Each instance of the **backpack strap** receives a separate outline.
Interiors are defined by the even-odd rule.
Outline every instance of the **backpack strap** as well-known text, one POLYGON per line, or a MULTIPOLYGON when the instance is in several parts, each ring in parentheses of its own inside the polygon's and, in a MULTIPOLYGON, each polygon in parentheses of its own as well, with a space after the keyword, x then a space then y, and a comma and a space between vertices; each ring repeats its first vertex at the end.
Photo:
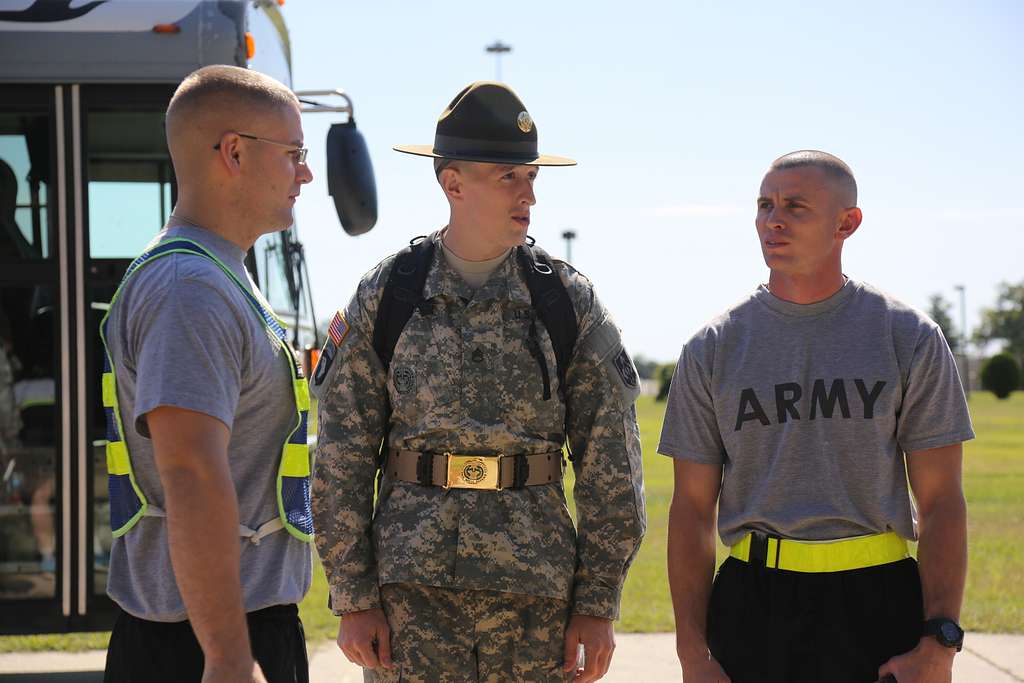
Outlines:
POLYGON ((534 311, 547 330, 552 342, 556 358, 560 391, 564 391, 567 370, 578 338, 578 325, 575 311, 566 289, 560 278, 553 268, 551 259, 546 253, 532 245, 524 245, 516 248, 517 256, 523 268, 534 311))
POLYGON ((413 239, 407 247, 397 254, 386 282, 378 308, 373 331, 373 347, 385 369, 389 368, 398 339, 416 307, 422 301, 422 294, 435 250, 435 243, 429 238, 422 236, 413 239))

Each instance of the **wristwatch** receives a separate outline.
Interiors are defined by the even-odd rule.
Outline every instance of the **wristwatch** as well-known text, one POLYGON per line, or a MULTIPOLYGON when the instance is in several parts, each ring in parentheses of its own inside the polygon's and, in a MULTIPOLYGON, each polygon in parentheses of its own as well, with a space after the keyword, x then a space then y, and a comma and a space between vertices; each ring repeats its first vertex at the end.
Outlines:
POLYGON ((933 636, 942 645, 949 648, 955 648, 957 652, 961 651, 964 638, 964 631, 954 620, 942 617, 928 620, 924 622, 922 634, 926 636, 933 636))

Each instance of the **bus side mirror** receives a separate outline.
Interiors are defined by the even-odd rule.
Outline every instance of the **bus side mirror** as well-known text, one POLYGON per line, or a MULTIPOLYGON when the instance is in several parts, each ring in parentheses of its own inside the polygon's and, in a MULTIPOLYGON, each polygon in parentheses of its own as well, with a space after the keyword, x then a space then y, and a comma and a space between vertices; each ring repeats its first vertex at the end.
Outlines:
POLYGON ((356 236, 370 231, 377 221, 377 195, 372 164, 364 138, 356 128, 354 121, 333 124, 328 132, 326 146, 328 190, 334 201, 337 214, 343 228, 349 235, 356 236))

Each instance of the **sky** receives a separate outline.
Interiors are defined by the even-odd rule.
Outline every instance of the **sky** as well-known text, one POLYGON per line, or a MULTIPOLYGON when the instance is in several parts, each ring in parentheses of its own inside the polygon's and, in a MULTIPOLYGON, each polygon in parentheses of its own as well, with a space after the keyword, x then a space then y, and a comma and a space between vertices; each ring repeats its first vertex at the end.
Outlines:
POLYGON ((924 310, 933 292, 951 300, 956 323, 960 320, 958 285, 964 285, 969 329, 976 328, 980 308, 994 304, 998 282, 1024 280, 1024 87, 1024 4, 1017 2, 800 3, 698 2, 331 2, 287 0, 284 10, 292 38, 295 89, 344 88, 354 101, 356 120, 370 150, 377 182, 379 221, 369 234, 355 238, 343 234, 327 191, 323 146, 329 124, 345 117, 312 113, 302 121, 315 179, 295 206, 299 238, 304 242, 319 319, 346 305, 361 275, 413 237, 444 227, 449 209, 427 159, 393 152, 391 145, 432 143, 437 117, 456 93, 472 81, 496 78, 496 60, 483 49, 498 38, 514 49, 501 61, 502 79, 515 89, 537 124, 541 152, 576 158, 579 167, 541 169, 529 233, 554 256, 565 258, 564 230, 576 231, 571 262, 591 279, 633 354, 661 361, 675 360, 683 343, 710 318, 746 296, 768 277, 754 229, 755 199, 764 170, 775 157, 797 149, 822 149, 843 158, 855 172, 865 222, 844 248, 844 271, 924 310))

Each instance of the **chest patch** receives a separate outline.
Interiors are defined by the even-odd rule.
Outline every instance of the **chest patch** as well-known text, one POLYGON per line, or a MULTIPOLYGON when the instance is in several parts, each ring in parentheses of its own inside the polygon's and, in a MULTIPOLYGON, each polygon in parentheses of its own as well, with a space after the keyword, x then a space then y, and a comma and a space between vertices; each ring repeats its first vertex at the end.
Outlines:
POLYGON ((395 386, 398 392, 403 394, 408 393, 414 389, 416 384, 416 378, 415 371, 411 366, 405 365, 400 365, 395 367, 393 376, 395 386))

